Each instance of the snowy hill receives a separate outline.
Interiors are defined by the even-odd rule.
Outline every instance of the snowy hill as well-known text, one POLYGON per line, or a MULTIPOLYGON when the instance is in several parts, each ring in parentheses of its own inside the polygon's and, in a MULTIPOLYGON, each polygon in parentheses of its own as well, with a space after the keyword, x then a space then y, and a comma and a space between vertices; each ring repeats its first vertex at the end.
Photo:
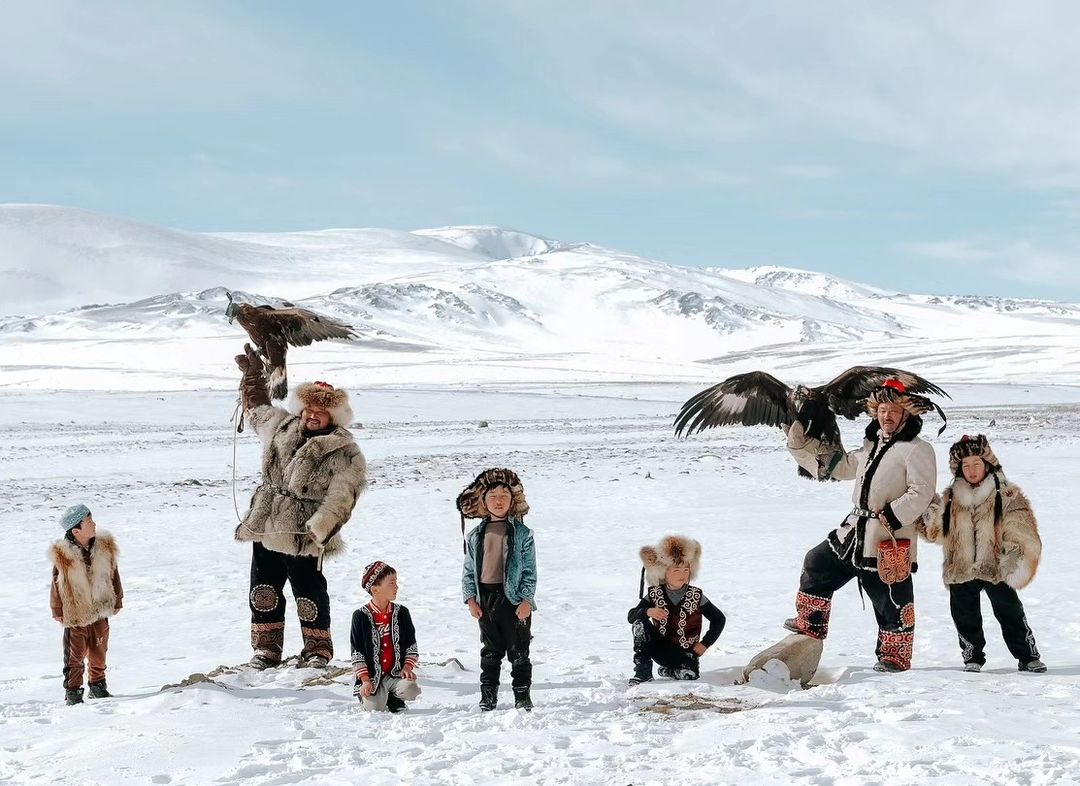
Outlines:
POLYGON ((678 267, 585 243, 566 243, 488 225, 411 231, 342 229, 274 234, 180 232, 68 208, 14 205, 0 208, 0 386, 160 388, 226 385, 233 376, 230 360, 243 334, 223 319, 227 287, 258 303, 287 300, 349 321, 364 339, 356 344, 323 345, 294 352, 289 362, 334 368, 342 379, 369 382, 478 382, 494 380, 710 379, 759 367, 807 381, 823 380, 855 361, 906 365, 948 381, 1004 380, 1080 384, 1080 305, 993 298, 894 293, 814 272, 772 267, 735 270, 678 267))

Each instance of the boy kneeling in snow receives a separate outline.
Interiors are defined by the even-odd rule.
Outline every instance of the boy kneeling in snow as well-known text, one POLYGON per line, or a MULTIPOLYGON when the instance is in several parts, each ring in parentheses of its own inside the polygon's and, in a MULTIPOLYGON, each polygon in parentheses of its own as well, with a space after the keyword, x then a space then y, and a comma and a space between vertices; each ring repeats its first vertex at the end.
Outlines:
POLYGON ((53 618, 63 625, 64 683, 67 705, 82 704, 85 661, 89 661, 89 694, 91 698, 110 698, 105 677, 109 630, 109 617, 122 609, 123 592, 117 567, 117 546, 112 536, 104 531, 98 532, 90 511, 85 505, 76 505, 69 508, 59 520, 66 534, 49 548, 49 557, 53 564, 50 603, 53 618))
POLYGON ((415 631, 408 608, 393 602, 397 596, 397 575, 395 569, 380 560, 366 566, 362 581, 363 588, 371 594, 372 600, 365 606, 354 611, 351 628, 351 647, 356 679, 354 690, 365 710, 387 710, 395 714, 406 709, 405 702, 415 700, 421 692, 414 672, 418 659, 415 631))
POLYGON ((701 589, 688 583, 697 573, 700 564, 701 546, 696 540, 674 535, 664 538, 657 547, 646 546, 639 551, 643 564, 643 581, 648 580, 649 587, 643 598, 627 615, 633 629, 634 651, 634 674, 629 681, 630 686, 653 680, 652 667, 656 661, 660 677, 681 680, 696 680, 699 676, 699 659, 720 636, 726 621, 724 614, 706 598, 701 589), (709 621, 709 628, 702 638, 702 616, 709 621))

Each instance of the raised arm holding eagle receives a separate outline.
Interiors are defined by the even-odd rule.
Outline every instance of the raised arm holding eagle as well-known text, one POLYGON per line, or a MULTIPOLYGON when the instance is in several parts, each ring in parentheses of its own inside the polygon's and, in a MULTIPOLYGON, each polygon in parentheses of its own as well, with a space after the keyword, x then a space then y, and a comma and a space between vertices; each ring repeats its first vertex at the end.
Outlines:
POLYGON ((225 311, 230 323, 237 320, 248 334, 264 364, 271 397, 275 400, 285 399, 288 391, 286 364, 287 346, 308 346, 314 342, 331 339, 353 340, 359 338, 350 325, 289 303, 283 309, 267 305, 253 305, 234 300, 232 294, 228 292, 229 304, 225 311))
POLYGON ((813 387, 800 384, 792 388, 768 373, 758 371, 735 375, 691 397, 681 408, 674 425, 676 436, 690 435, 714 427, 732 425, 765 425, 783 428, 799 422, 808 436, 828 446, 840 446, 840 433, 836 415, 841 415, 852 420, 864 412, 866 398, 887 380, 898 380, 915 399, 926 404, 924 411, 935 409, 944 417, 937 405, 919 394, 927 393, 948 396, 940 387, 915 374, 895 368, 871 366, 854 366, 824 385, 813 387))

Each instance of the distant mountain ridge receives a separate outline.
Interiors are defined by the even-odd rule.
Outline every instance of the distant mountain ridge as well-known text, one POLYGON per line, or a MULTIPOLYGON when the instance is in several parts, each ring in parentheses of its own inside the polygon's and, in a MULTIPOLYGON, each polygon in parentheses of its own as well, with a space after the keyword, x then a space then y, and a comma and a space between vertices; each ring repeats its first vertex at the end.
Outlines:
MULTIPOLYGON (((115 367, 131 380, 130 358, 147 356, 150 344, 173 346, 177 363, 198 359, 189 379, 215 381, 225 372, 203 345, 237 338, 237 328, 224 320, 227 288, 250 301, 278 304, 286 300, 344 319, 354 325, 364 341, 320 349, 347 367, 352 357, 384 369, 400 361, 412 376, 429 369, 442 380, 452 365, 467 379, 469 364, 527 364, 533 373, 553 357, 584 372, 602 376, 617 367, 621 377, 708 376, 718 373, 711 367, 789 369, 818 380, 844 362, 907 362, 927 373, 1065 382, 1080 382, 1080 305, 976 296, 939 296, 891 292, 820 273, 780 267, 731 269, 679 267, 586 243, 568 243, 494 226, 467 226, 417 230, 341 229, 276 234, 179 232, 67 207, 0 205, 0 293, 0 363, 16 387, 46 378, 18 360, 32 351, 39 362, 46 346, 52 355, 43 369, 68 367, 63 353, 95 353, 95 376, 115 367), (374 346, 384 353, 408 353, 402 360, 369 355, 374 346), (416 353, 448 359, 438 370, 416 353), (570 363, 570 357, 600 360, 570 363)), ((161 375, 168 375, 167 358, 155 359, 161 375)))

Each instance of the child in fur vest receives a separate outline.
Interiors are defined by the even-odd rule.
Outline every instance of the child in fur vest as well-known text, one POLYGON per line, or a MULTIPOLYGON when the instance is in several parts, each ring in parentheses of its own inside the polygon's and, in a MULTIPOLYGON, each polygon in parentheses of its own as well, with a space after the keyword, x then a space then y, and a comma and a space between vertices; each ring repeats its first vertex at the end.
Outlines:
POLYGON ((50 546, 49 556, 53 565, 50 598, 52 617, 63 625, 64 681, 66 704, 71 705, 83 703, 83 683, 86 660, 89 664, 89 694, 91 698, 107 698, 111 696, 107 689, 105 676, 109 631, 109 617, 122 609, 123 591, 117 566, 117 548, 114 538, 103 530, 99 532, 88 508, 84 505, 75 505, 68 509, 59 520, 65 535, 50 546))
POLYGON ((396 570, 381 560, 366 565, 361 584, 373 600, 353 613, 351 631, 352 661, 356 677, 354 691, 365 710, 386 710, 395 714, 406 709, 406 702, 415 700, 421 692, 414 671, 419 659, 414 626, 408 608, 395 603, 398 590, 396 570))
POLYGON ((695 540, 675 535, 665 537, 657 547, 646 546, 639 551, 643 564, 642 584, 648 583, 648 589, 637 605, 628 612, 628 622, 632 624, 634 647, 634 673, 628 682, 632 686, 653 680, 652 669, 655 660, 661 677, 679 680, 696 680, 699 676, 699 659, 720 636, 726 623, 725 615, 704 594, 701 589, 688 583, 698 573, 702 546, 695 540), (710 622, 708 629, 702 637, 702 617, 710 622))
POLYGON ((979 672, 985 663, 985 645, 980 600, 982 591, 987 594, 1009 650, 1018 661, 1019 671, 1046 672, 1017 592, 1033 580, 1040 561, 1041 543, 1035 518, 1028 500, 1019 487, 1007 480, 997 458, 984 435, 965 436, 950 448, 950 468, 954 478, 951 484, 931 506, 919 528, 921 536, 944 547, 943 575, 950 594, 951 613, 957 630, 966 671, 979 672))

